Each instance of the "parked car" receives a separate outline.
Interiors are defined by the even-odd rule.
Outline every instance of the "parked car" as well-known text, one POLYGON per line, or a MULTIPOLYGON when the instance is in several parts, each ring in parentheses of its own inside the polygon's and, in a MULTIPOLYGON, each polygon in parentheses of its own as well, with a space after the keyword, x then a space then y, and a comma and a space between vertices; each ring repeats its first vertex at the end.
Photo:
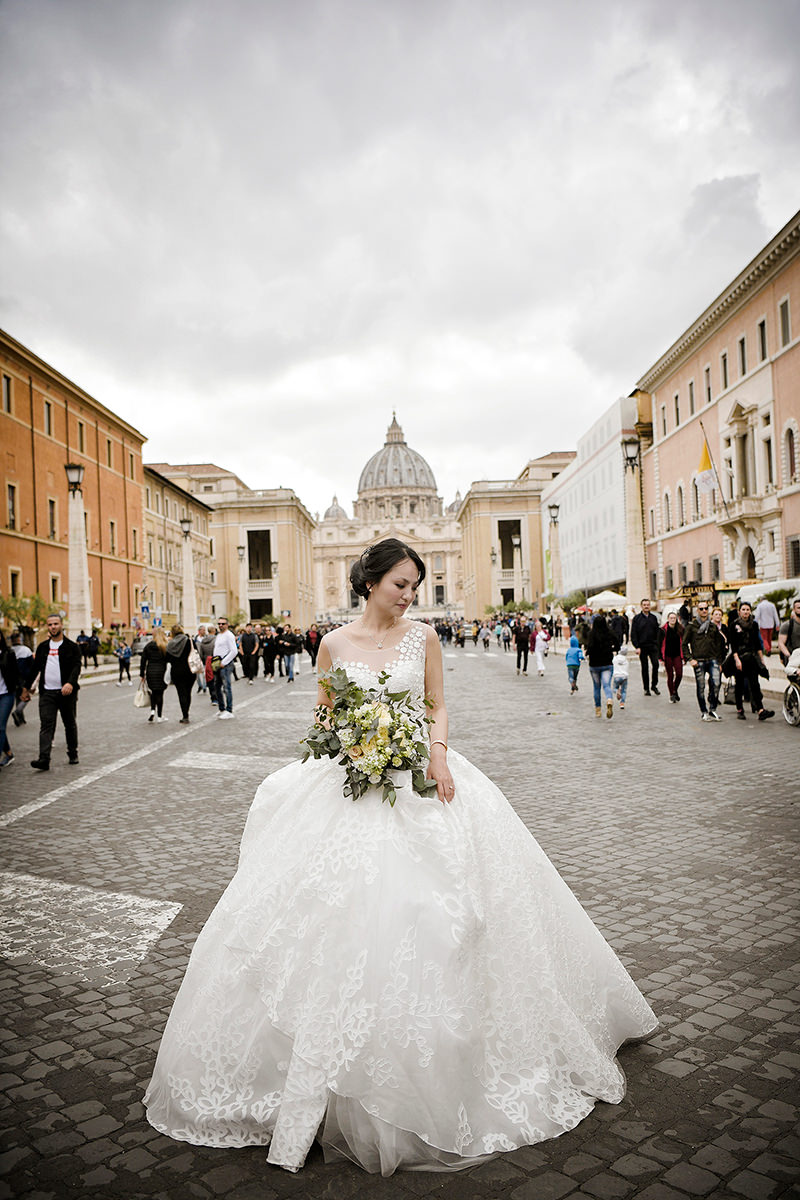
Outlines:
POLYGON ((141 655, 144 648, 152 639, 152 635, 148 634, 143 634, 134 639, 131 647, 133 656, 141 655))

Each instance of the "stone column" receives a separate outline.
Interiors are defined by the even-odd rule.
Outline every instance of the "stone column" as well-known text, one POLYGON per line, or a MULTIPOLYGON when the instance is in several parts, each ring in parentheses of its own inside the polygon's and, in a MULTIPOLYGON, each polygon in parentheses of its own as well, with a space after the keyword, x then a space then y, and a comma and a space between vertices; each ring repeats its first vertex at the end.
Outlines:
POLYGON ((83 496, 79 487, 68 495, 69 532, 68 551, 68 577, 69 595, 67 625, 67 636, 74 640, 82 630, 91 635, 91 605, 83 496))

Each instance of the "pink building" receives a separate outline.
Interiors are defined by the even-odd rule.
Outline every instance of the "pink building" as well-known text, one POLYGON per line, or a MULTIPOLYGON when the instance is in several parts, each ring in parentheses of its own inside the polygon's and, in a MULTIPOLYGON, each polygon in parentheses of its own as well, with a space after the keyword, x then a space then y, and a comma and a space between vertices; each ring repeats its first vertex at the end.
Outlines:
POLYGON ((662 599, 692 581, 716 586, 800 576, 800 213, 796 215, 639 380, 636 390, 650 395, 653 439, 642 438, 643 508, 647 568, 651 594, 662 599), (704 493, 697 483, 705 435, 716 471, 714 491, 704 493))

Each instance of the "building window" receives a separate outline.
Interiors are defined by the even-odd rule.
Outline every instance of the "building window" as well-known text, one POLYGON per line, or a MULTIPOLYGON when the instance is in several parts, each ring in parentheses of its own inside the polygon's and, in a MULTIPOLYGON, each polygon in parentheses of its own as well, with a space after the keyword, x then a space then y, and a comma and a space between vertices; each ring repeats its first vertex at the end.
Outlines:
POLYGON ((712 582, 720 580, 720 559, 718 555, 710 556, 709 564, 710 578, 712 582))
POLYGON ((146 506, 149 510, 151 506, 151 497, 150 488, 146 486, 146 506))
POLYGON ((77 427, 78 441, 78 451, 81 453, 85 453, 85 427, 83 421, 78 421, 77 427))
POLYGON ((210 583, 215 586, 216 583, 216 574, 215 570, 210 570, 210 583))
POLYGON ((7 484, 7 527, 12 530, 16 530, 17 526, 17 490, 16 485, 7 484))
POLYGON ((50 599, 51 603, 57 603, 59 599, 60 587, 60 577, 57 575, 50 575, 50 599))
POLYGON ((700 493, 696 481, 693 481, 692 486, 692 520, 695 521, 700 519, 701 512, 700 493))
POLYGON ((772 453, 772 442, 771 438, 766 438, 763 443, 764 447, 765 463, 765 470, 766 480, 768 485, 773 485, 774 479, 772 453))
POLYGON ((52 499, 48 499, 48 535, 51 540, 55 540, 56 536, 56 502, 52 499))
POLYGON ((445 590, 444 585, 436 584, 434 590, 435 593, 434 600, 435 605, 442 606, 445 604, 445 590))
POLYGON ((662 429, 662 436, 666 436, 667 432, 667 414, 666 405, 661 405, 662 429))
POLYGON ((10 589, 10 595, 15 598, 21 594, 20 571, 12 569, 9 575, 10 589))
POLYGON ((153 543, 151 539, 148 539, 148 565, 153 566, 153 543))
POLYGON ((675 392, 674 399, 674 406, 675 422, 676 428, 680 423, 680 401, 679 394, 675 392))
POLYGON ((667 590, 674 590, 674 572, 672 566, 665 567, 665 586, 667 590))
POLYGON ((797 475, 797 451, 795 435, 793 429, 788 429, 785 438, 787 470, 788 478, 787 483, 795 482, 797 475))
POLYGON ((686 563, 681 563, 679 566, 679 581, 681 586, 688 584, 688 569, 686 563))
POLYGON ((694 560, 693 565, 693 581, 699 584, 702 580, 702 560, 694 560))
POLYGON ((164 567, 164 547, 163 542, 159 541, 159 566, 162 570, 164 567))
POLYGON ((710 403, 712 400, 711 375, 711 369, 708 365, 704 370, 704 382, 706 399, 706 403, 710 403))
POLYGON ((676 495, 676 499, 678 526, 681 527, 686 524, 685 517, 685 509, 683 488, 679 485, 676 495))
POLYGON ((131 532, 132 536, 132 552, 131 556, 134 560, 138 560, 138 533, 136 528, 133 528, 131 532))
POLYGON ((649 537, 655 537, 655 510, 651 507, 649 510, 649 537))
POLYGON ((788 297, 786 300, 782 301, 779 307, 781 342, 782 347, 787 346, 791 340, 791 329, 789 303, 788 297))
POLYGON ((155 508, 156 512, 160 514, 160 495, 157 491, 155 494, 155 508))
POLYGON ((670 499, 668 494, 664 494, 664 509, 665 531, 670 531, 672 527, 671 522, 670 499))
POLYGON ((729 385, 728 364, 728 357, 727 352, 723 352, 721 356, 721 369, 722 389, 723 391, 727 389, 729 385))
POLYGON ((12 410, 11 378, 3 373, 2 378, 2 410, 4 413, 11 414, 12 410))
POLYGON ((111 602, 112 610, 117 611, 119 610, 119 584, 115 583, 112 583, 111 588, 111 602))
POLYGON ((112 443, 111 439, 106 438, 106 452, 107 466, 111 468, 113 463, 112 452, 112 443))
POLYGON ((129 453, 129 476, 132 481, 135 477, 134 460, 134 455, 131 453, 129 453))
POLYGON ((656 572, 650 572, 650 593, 651 597, 656 597, 658 590, 657 576, 656 572))
POLYGON ((738 340, 739 372, 741 377, 745 376, 747 372, 746 338, 743 336, 738 340))
POLYGON ((47 436, 52 436, 53 430, 53 425, 52 404, 48 401, 44 401, 44 431, 47 436))
POLYGON ((110 552, 112 555, 116 553, 116 524, 113 520, 109 522, 109 544, 110 552))
POLYGON ((689 415, 693 415, 695 411, 695 392, 694 381, 690 380, 688 386, 689 415))
POLYGON ((758 335, 759 353, 760 361, 765 361, 767 357, 767 338, 766 319, 762 319, 758 324, 758 335))
POLYGON ((800 575, 800 537, 792 537, 787 539, 786 568, 788 577, 794 577, 800 575))

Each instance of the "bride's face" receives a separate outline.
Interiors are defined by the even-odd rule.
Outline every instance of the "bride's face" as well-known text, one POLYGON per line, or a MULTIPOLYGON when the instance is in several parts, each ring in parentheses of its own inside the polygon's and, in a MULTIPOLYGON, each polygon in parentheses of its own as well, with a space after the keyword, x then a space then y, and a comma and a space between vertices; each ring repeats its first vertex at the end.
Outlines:
POLYGON ((370 607, 387 616, 400 617, 412 603, 417 590, 418 570, 412 561, 407 558, 397 563, 378 581, 371 585, 369 596, 370 607))

